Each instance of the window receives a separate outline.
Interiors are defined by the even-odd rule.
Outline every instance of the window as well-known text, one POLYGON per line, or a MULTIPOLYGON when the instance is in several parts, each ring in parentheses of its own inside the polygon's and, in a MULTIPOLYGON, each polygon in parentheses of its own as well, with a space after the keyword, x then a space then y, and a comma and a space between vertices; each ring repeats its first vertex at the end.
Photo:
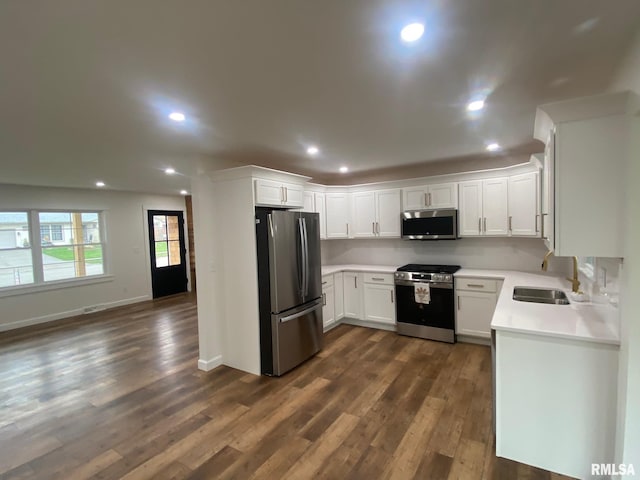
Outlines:
POLYGON ((98 213, 77 212, 39 212, 39 220, 42 233, 42 226, 48 225, 51 241, 42 240, 42 253, 43 277, 44 281, 58 280, 96 275, 100 275, 104 273, 102 246, 100 239, 99 217, 98 213))
POLYGON ((5 288, 28 284, 38 284, 55 281, 101 275, 105 273, 104 248, 101 213, 76 211, 59 212, 43 211, 24 211, 20 212, 0 212, 0 288, 5 288), (40 241, 33 243, 30 239, 39 237, 40 241))
POLYGON ((178 216, 172 215, 153 215, 155 255, 156 268, 181 265, 179 227, 178 216))
POLYGON ((33 264, 33 259, 29 231, 29 212, 0 212, 0 288, 15 286, 34 283, 33 264))

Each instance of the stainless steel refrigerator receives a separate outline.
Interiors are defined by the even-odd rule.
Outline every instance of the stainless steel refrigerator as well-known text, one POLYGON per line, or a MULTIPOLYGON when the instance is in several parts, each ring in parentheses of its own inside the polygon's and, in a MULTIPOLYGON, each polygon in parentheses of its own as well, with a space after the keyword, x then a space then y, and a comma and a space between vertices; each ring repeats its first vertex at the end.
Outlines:
POLYGON ((261 208, 256 208, 256 229, 259 291, 261 364, 262 374, 280 376, 311 357, 323 347, 323 334, 321 268, 319 226, 319 214, 261 208))

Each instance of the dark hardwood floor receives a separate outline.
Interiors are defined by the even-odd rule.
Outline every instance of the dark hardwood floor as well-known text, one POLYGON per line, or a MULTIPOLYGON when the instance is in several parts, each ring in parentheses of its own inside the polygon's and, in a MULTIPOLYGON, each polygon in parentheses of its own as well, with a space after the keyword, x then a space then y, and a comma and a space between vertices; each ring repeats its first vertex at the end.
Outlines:
POLYGON ((356 479, 560 479, 564 477, 495 457, 491 427, 491 361, 488 347, 465 344, 450 345, 399 336, 393 333, 343 325, 327 333, 325 349, 313 359, 281 378, 258 377, 222 366, 208 373, 197 370, 198 345, 195 297, 183 295, 0 334, 0 478, 5 479, 140 479, 297 478, 356 479))

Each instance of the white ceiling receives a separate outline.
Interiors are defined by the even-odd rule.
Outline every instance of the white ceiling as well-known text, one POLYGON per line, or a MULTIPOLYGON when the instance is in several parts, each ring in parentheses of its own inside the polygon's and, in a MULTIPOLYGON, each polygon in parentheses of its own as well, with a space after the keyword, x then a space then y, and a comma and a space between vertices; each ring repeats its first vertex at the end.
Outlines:
POLYGON ((540 149, 531 139, 536 104, 604 91, 640 22, 640 3, 636 0, 463 0, 458 1, 328 0, 121 0, 109 1, 65 0, 6 0, 0 3, 0 155, 2 183, 90 187, 100 178, 109 188, 170 193, 189 187, 196 161, 220 159, 284 168, 330 182, 340 165, 349 165, 354 179, 362 172, 485 153, 485 143, 493 139, 509 149, 524 152, 540 149), (416 45, 405 45, 398 39, 402 25, 417 20, 426 22, 426 34, 416 45), (475 120, 468 117, 464 104, 482 91, 488 94, 486 109, 475 120), (188 115, 185 124, 175 124, 166 117, 174 109, 188 115), (307 157, 303 149, 312 142, 323 150, 315 159, 307 157), (582 32, 575 27, 592 18, 599 19, 593 28, 582 32), (171 178, 162 172, 169 165, 179 173, 171 178))

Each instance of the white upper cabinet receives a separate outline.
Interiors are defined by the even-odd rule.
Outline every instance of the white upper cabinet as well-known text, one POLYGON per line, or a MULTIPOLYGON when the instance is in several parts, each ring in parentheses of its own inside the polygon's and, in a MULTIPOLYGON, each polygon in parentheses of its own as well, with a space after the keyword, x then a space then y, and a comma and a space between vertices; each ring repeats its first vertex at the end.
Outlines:
POLYGON ((538 193, 539 191, 539 175, 535 172, 511 176, 510 175, 508 183, 508 200, 509 222, 509 231, 512 236, 540 236, 540 217, 538 193))
POLYGON ((386 190, 352 193, 353 217, 353 237, 358 238, 371 238, 376 237, 399 238, 401 235, 400 228, 401 196, 399 188, 386 190))
POLYGON ((413 187, 403 189, 403 210, 409 210, 431 209, 446 208, 457 208, 458 204, 458 183, 444 183, 442 184, 437 184, 413 187))
POLYGON ((303 195, 303 204, 302 211, 306 212, 313 213, 316 211, 315 206, 315 196, 314 192, 306 191, 305 191, 303 195))
POLYGON ((325 200, 325 193, 315 193, 315 212, 319 214, 320 232, 320 239, 327 239, 326 209, 325 200))
POLYGON ((399 189, 391 189, 376 192, 376 226, 377 236, 389 238, 399 238, 401 235, 401 225, 400 221, 401 209, 401 194, 399 189))
POLYGON ((459 236, 478 236, 482 235, 482 181, 468 181, 459 183, 459 198, 460 196, 458 217, 459 223, 459 236))
POLYGON ((625 170, 630 159, 629 152, 631 137, 630 127, 632 117, 637 110, 636 97, 628 91, 576 99, 539 106, 536 117, 534 135, 538 139, 547 142, 544 162, 546 170, 544 184, 548 187, 544 196, 544 237, 557 256, 623 257, 623 240, 625 201, 625 170))
POLYGON ((555 207, 555 178, 554 169, 555 163, 554 159, 555 143, 554 133, 551 131, 545 148, 544 161, 543 160, 542 182, 541 215, 542 219, 541 224, 541 234, 547 248, 551 250, 555 250, 555 233, 554 229, 555 207))
POLYGON ((352 194, 353 216, 353 237, 356 238, 376 237, 376 223, 375 194, 372 190, 371 192, 358 192, 352 194))
POLYGON ((508 232, 508 177, 484 180, 461 182, 459 186, 460 205, 459 218, 460 236, 506 236, 508 232))
POLYGON ((255 179, 255 204, 259 206, 296 207, 304 207, 304 190, 302 185, 281 182, 277 181, 261 179, 255 179))
POLYGON ((350 204, 350 194, 346 193, 325 193, 326 229, 326 238, 330 239, 349 238, 351 233, 350 218, 351 205, 350 204))
POLYGON ((503 236, 508 234, 508 178, 495 178, 497 179, 483 180, 483 199, 482 203, 483 217, 483 234, 490 236, 503 236))

